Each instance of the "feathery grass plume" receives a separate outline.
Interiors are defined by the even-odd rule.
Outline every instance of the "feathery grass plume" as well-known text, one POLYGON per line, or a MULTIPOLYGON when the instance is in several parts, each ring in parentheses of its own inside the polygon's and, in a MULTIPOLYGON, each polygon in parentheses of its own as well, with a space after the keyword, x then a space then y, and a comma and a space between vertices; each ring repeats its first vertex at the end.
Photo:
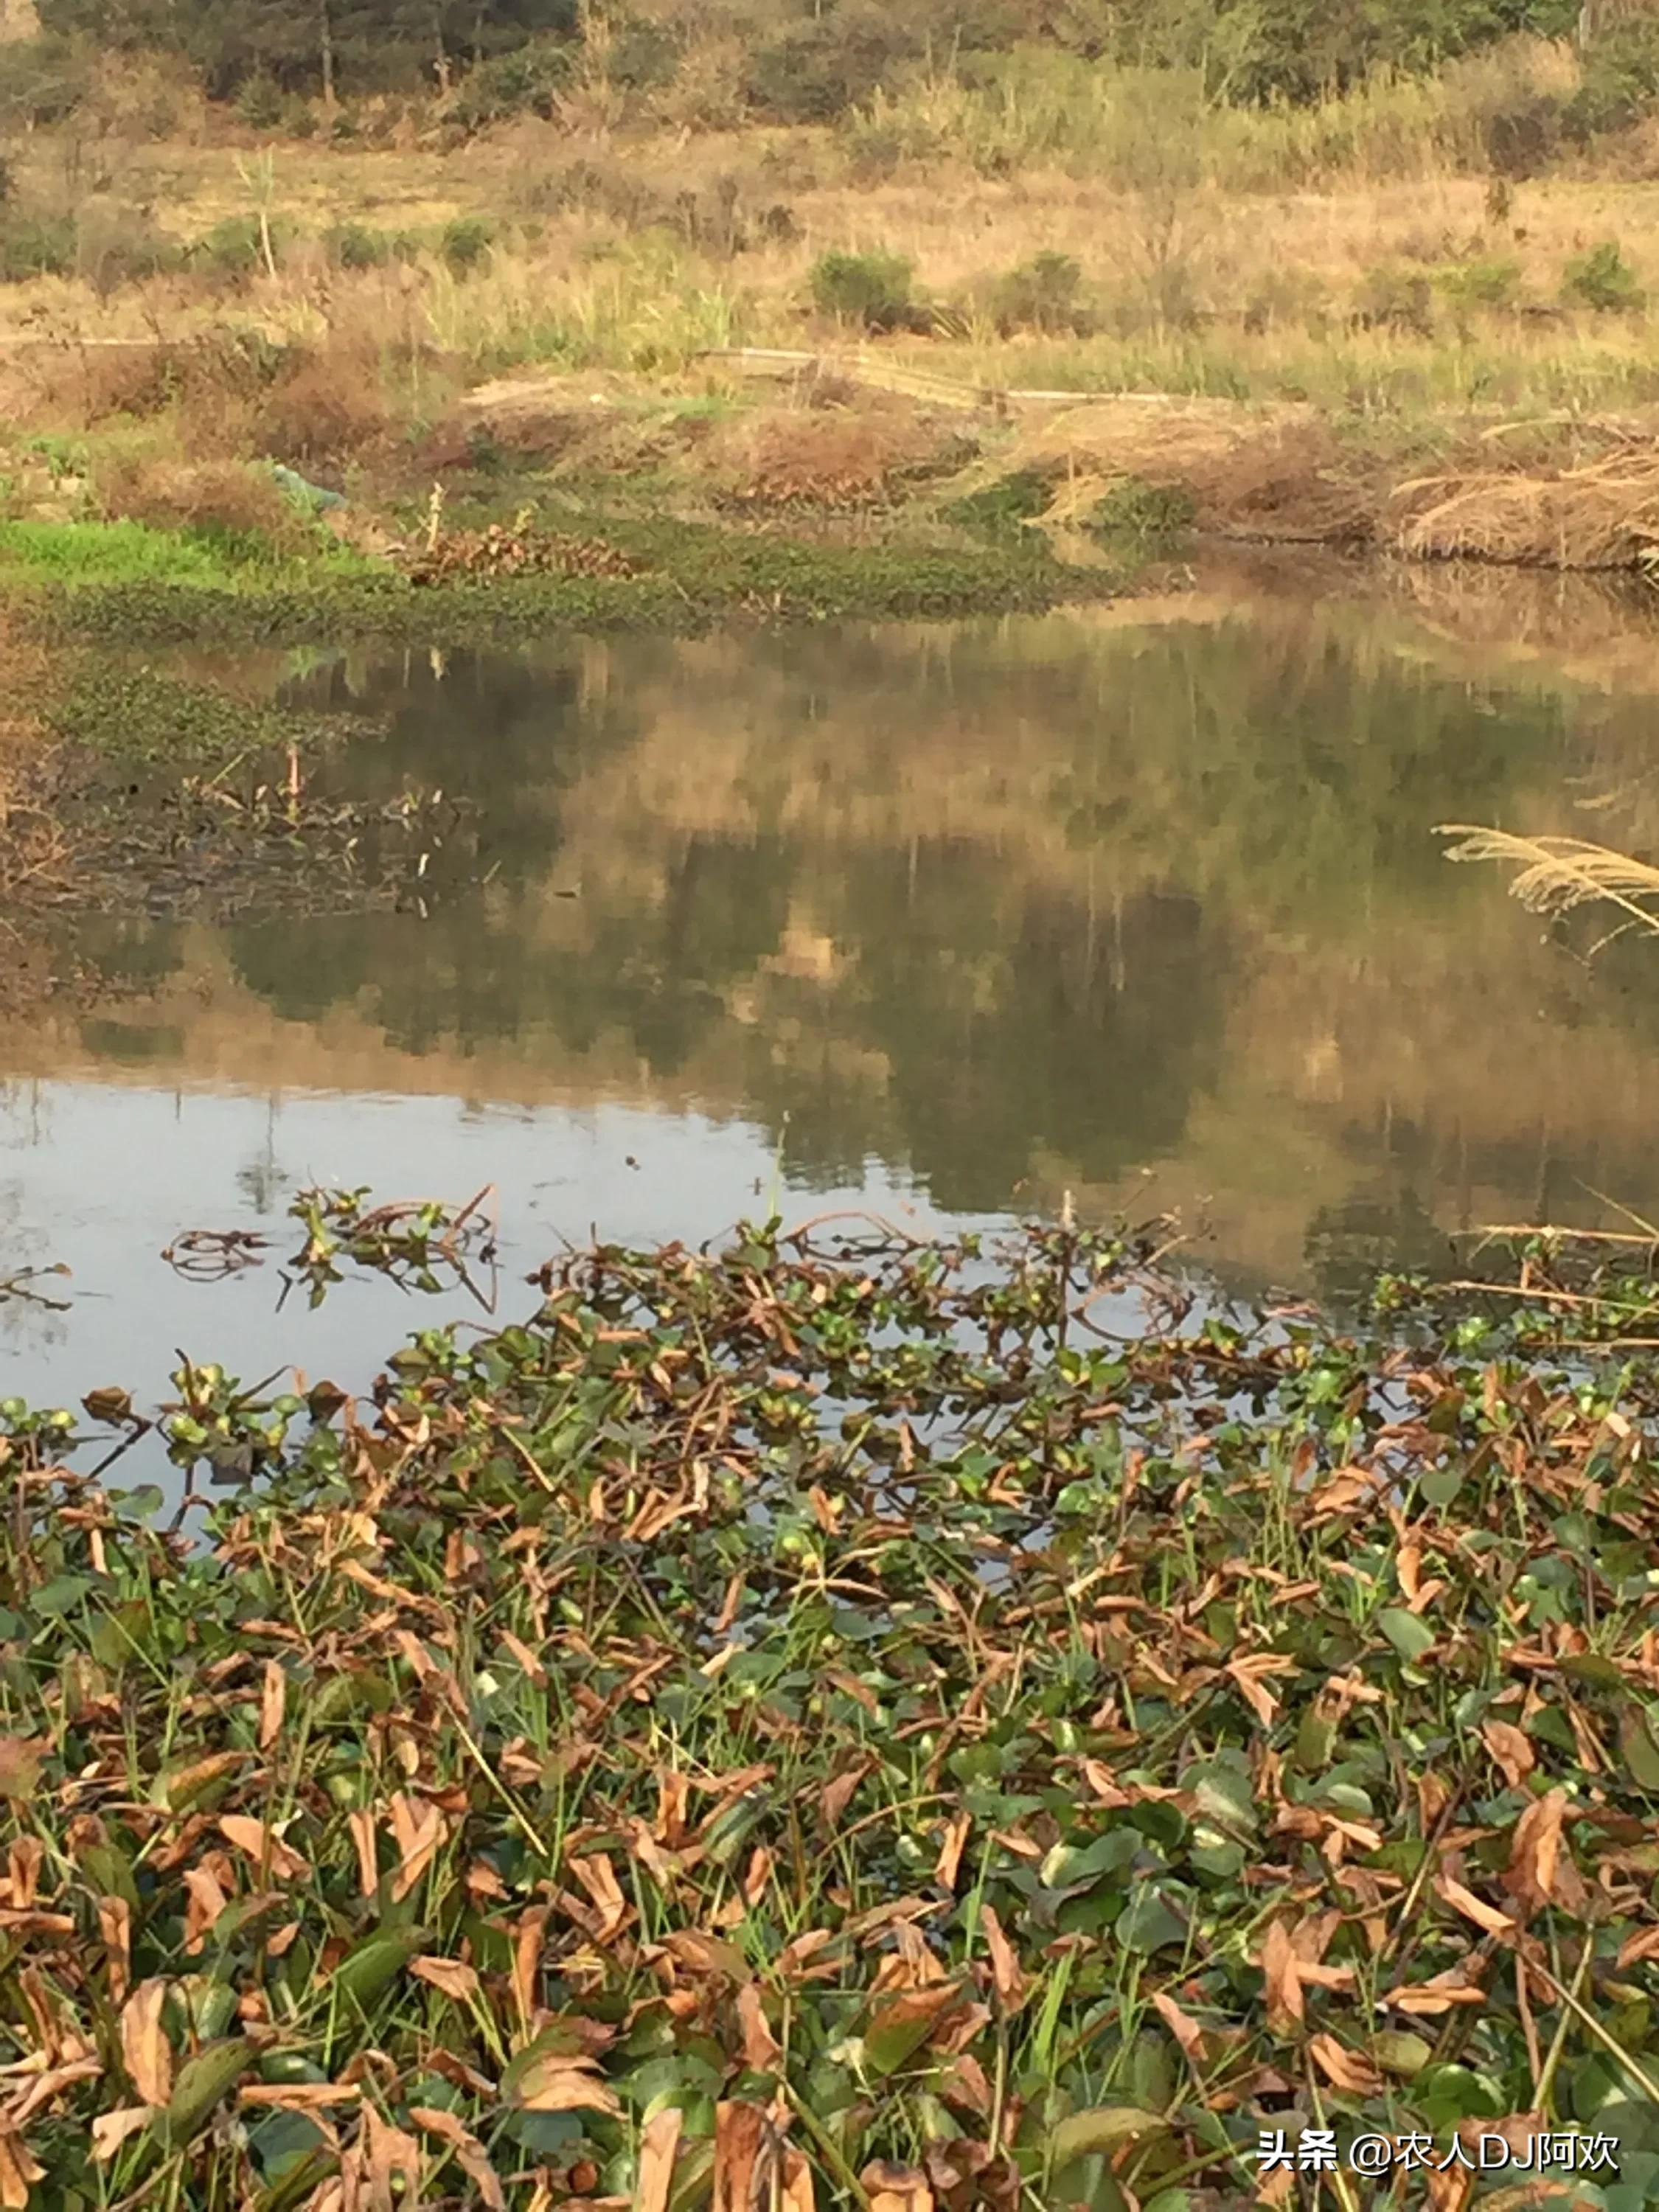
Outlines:
POLYGON ((1558 919, 1587 904, 1605 903, 1620 909, 1626 918, 1591 949, 1592 954, 1630 928, 1641 928, 1659 935, 1659 915, 1643 902, 1659 901, 1659 866, 1590 842, 1564 836, 1528 837, 1493 829, 1459 825, 1437 825, 1436 834, 1461 841, 1448 848, 1446 857, 1454 861, 1492 860, 1518 869, 1510 885, 1510 892, 1532 913, 1558 919))

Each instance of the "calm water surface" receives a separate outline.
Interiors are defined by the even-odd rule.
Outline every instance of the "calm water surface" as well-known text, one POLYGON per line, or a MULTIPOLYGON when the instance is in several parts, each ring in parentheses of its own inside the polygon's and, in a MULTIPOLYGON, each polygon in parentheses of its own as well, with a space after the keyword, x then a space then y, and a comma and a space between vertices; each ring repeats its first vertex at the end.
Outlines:
POLYGON ((1659 630, 1644 613, 1517 587, 1436 585, 1426 606, 1352 588, 1209 588, 1162 602, 968 626, 842 629, 697 641, 556 642, 499 655, 272 659, 269 687, 312 710, 383 715, 386 734, 341 751, 317 773, 353 796, 440 785, 470 805, 408 912, 201 926, 87 921, 76 943, 111 985, 107 1002, 0 1031, 0 1246, 8 1268, 62 1261, 71 1273, 40 1285, 65 1308, 0 1302, 5 1389, 61 1403, 105 1381, 160 1399, 180 1350, 252 1379, 288 1362, 360 1386, 409 1328, 480 1309, 350 1282, 318 1313, 276 1306, 293 1191, 313 1182, 459 1200, 493 1181, 501 1205, 501 1310, 527 1310, 524 1274, 568 1239, 708 1237, 744 1214, 870 1205, 908 1224, 1000 1221, 1076 1195, 1098 1212, 1181 1210, 1196 1259, 1232 1288, 1334 1291, 1373 1259, 1440 1265, 1457 1228, 1658 1206, 1659 948, 1620 947, 1588 969, 1504 896, 1498 875, 1445 864, 1432 825, 1491 822, 1659 847, 1659 630), (218 1286, 181 1280, 158 1255, 181 1230, 259 1228, 279 1240, 267 1265, 218 1286))

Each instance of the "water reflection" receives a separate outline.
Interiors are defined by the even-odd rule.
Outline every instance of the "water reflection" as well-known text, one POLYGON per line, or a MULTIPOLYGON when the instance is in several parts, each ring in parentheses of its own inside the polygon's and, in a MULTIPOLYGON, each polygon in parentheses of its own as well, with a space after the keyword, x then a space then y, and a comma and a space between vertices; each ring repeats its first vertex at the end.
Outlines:
MULTIPOLYGON (((1531 630, 1530 660, 1462 644, 1395 602, 1253 595, 950 627, 556 645, 492 655, 315 658, 286 688, 311 709, 384 714, 387 735, 339 752, 319 773, 356 799, 437 784, 470 802, 465 833, 433 855, 418 911, 241 922, 222 932, 127 921, 88 925, 79 947, 121 991, 116 1003, 0 1039, 12 1071, 133 1087, 337 1092, 374 1102, 329 1125, 342 1176, 386 1189, 384 1126, 400 1099, 526 1109, 517 1122, 418 1114, 430 1155, 405 1160, 421 1190, 466 1196, 483 1132, 510 1222, 573 1116, 611 1105, 649 1109, 677 1164, 647 1223, 626 1152, 580 1190, 593 1218, 674 1233, 690 1220, 702 1132, 726 1131, 720 1188, 854 1192, 869 1182, 945 1213, 994 1217, 1073 1188, 1098 1207, 1179 1205, 1211 1226, 1206 1256, 1239 1283, 1333 1287, 1381 1255, 1431 1263, 1452 1227, 1494 1218, 1595 1218, 1598 1190, 1644 1210, 1654 1200, 1647 1126, 1659 1055, 1659 947, 1583 970, 1503 896, 1498 877, 1444 864, 1430 827, 1462 819, 1659 842, 1648 702, 1630 672, 1654 662, 1653 632, 1626 613, 1615 688, 1559 666, 1531 630)), ((317 1168, 263 1097, 225 1098, 234 1127, 216 1226, 270 1211, 317 1168)), ((174 1176, 194 1140, 158 1139, 151 1176, 174 1176)), ((47 1221, 26 1171, 20 1218, 47 1221)))

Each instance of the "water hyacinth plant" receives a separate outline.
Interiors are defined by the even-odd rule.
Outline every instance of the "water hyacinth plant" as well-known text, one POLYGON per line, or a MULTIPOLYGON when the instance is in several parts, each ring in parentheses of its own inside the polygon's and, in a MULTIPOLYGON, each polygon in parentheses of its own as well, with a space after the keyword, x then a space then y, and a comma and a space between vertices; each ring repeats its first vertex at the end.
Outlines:
POLYGON ((165 1425, 175 1460, 254 1469, 182 1530, 155 1526, 159 1494, 104 1487, 74 1463, 131 1406, 111 1391, 71 1417, 0 1408, 0 1796, 4 1796, 0 2203, 46 2206, 452 2207, 1126 2208, 1236 2205, 1255 2194, 1262 2134, 1498 2136, 1595 2129, 1650 2178, 1659 1792, 1651 1365, 1615 1348, 1635 1307, 1579 1279, 1568 1356, 1542 1251, 1515 1297, 1387 1282, 1376 1321, 1348 1334, 1301 1316, 1200 1319, 1187 1292, 1154 1297, 1139 1333, 1113 1333, 1146 1247, 1062 1226, 993 1249, 782 1234, 774 1222, 714 1254, 594 1249, 544 1268, 532 1318, 481 1336, 422 1332, 360 1401, 331 1389, 266 1401, 198 1364, 165 1425))

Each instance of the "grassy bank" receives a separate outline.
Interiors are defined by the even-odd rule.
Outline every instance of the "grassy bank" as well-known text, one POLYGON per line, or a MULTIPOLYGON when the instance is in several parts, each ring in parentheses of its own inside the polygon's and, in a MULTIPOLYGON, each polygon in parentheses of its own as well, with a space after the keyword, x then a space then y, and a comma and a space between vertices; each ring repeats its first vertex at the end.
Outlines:
MULTIPOLYGON (((1010 524, 1087 525, 1103 498, 1136 525, 1155 512, 1228 534, 1582 566, 1638 566, 1656 525, 1646 465, 1659 407, 1653 364, 1659 228, 1650 177, 1656 62, 1639 39, 1585 56, 1537 38, 1483 46, 1431 76, 1373 74, 1297 104, 1236 105, 1194 67, 1148 68, 1024 43, 992 58, 949 49, 903 63, 807 123, 711 95, 709 73, 738 64, 682 27, 685 80, 607 77, 602 40, 569 80, 489 105, 381 101, 327 118, 148 95, 136 106, 100 78, 68 121, 44 124, 11 158, 0 250, 0 569, 103 587, 114 554, 183 597, 220 558, 201 532, 266 550, 266 598, 281 599, 300 552, 349 623, 380 613, 347 554, 372 567, 417 526, 432 487, 505 523, 524 500, 605 519, 629 512, 767 533, 859 514, 871 545, 933 544, 953 507, 988 495, 1010 524), (325 565, 273 463, 341 505, 325 565), (158 533, 120 549, 18 538, 64 522, 158 533)), ((964 604, 957 582, 854 582, 851 571, 805 586, 806 609, 964 604)), ((733 577, 727 600, 799 586, 799 577, 733 577)), ((701 556, 676 580, 701 598, 701 556)))
POLYGON ((758 1233, 712 1259, 603 1250, 544 1270, 533 1318, 483 1341, 418 1336, 362 1402, 325 1383, 257 1402, 212 1366, 185 1367, 166 1432, 176 1462, 246 1483, 162 1534, 156 1497, 67 1472, 131 1425, 118 1392, 88 1400, 91 1426, 7 1405, 0 1568, 10 2094, 4 2152, 15 2203, 316 2206, 401 2180, 441 2203, 678 2207, 757 2202, 865 2207, 1207 2207, 1296 2194, 1255 2160, 1262 2130, 1503 2140, 1559 2129, 1616 2138, 1618 2180, 1573 2178, 1561 2202, 1633 2208, 1658 2177, 1651 1880, 1658 1775, 1651 1639, 1650 1360, 1616 1347, 1647 1328, 1649 1286, 1576 1284, 1574 1373, 1564 1372, 1549 1255, 1532 1255, 1532 1291, 1438 1314, 1396 1285, 1391 1334, 1344 1335, 1311 1321, 1182 1329, 1179 1299, 1141 1335, 1103 1338, 1100 1292, 1134 1271, 1133 1245, 1046 1231, 1000 1257, 758 1233))

